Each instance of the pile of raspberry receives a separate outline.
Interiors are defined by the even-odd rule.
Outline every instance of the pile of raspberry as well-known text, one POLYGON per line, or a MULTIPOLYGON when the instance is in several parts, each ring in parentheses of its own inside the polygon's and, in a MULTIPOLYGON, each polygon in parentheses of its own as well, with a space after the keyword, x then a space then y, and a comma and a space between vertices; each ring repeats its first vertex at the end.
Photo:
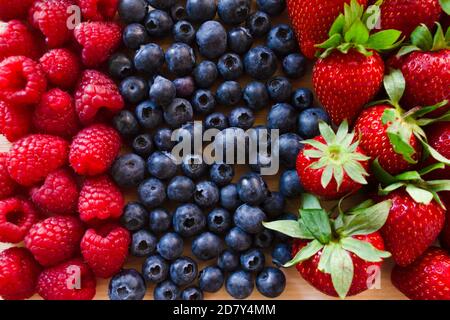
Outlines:
POLYGON ((120 190, 106 173, 120 151, 121 139, 116 130, 105 124, 125 106, 116 84, 106 75, 99 70, 121 43, 121 26, 113 20, 117 10, 117 0, 1 0, 0 5, 0 133, 12 143, 9 153, 0 153, 0 242, 21 245, 7 249, 0 253, 0 296, 5 299, 26 299, 37 293, 45 299, 92 299, 96 291, 96 277, 107 278, 117 273, 126 260, 130 238, 129 232, 117 223, 125 203, 120 190), (81 22, 77 23, 77 18, 71 8, 74 4, 81 8, 81 22))

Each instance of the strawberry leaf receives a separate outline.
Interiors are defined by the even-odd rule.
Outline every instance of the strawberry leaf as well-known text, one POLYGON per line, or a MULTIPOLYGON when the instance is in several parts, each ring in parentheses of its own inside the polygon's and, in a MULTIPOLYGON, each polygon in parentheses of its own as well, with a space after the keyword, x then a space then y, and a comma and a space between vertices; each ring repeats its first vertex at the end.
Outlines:
POLYGON ((439 162, 443 163, 447 165, 450 165, 450 160, 446 158, 442 155, 436 150, 427 143, 423 138, 423 137, 417 134, 414 135, 421 141, 421 142, 424 148, 433 158, 439 162))
POLYGON ((263 226, 268 229, 276 231, 286 235, 293 238, 306 239, 314 239, 311 233, 303 226, 297 221, 287 220, 278 220, 280 221, 267 222, 263 222, 263 226))
POLYGON ((317 240, 314 240, 310 242, 299 251, 292 260, 283 265, 283 267, 290 267, 309 259, 313 256, 325 246, 317 240))
POLYGON ((341 37, 342 32, 345 24, 345 18, 343 14, 340 14, 336 19, 332 25, 328 33, 329 37, 333 37, 332 36, 337 34, 341 37))
POLYGON ((416 180, 420 180, 422 179, 420 175, 417 171, 408 171, 403 173, 402 173, 395 176, 395 179, 399 181, 405 181, 416 180))
POLYGON ((441 6, 444 12, 448 15, 450 15, 450 0, 439 0, 441 6))
POLYGON ((433 41, 432 51, 438 51, 442 49, 446 49, 447 47, 446 39, 441 26, 439 23, 436 23, 437 27, 435 35, 433 41))
POLYGON ((406 140, 404 136, 395 129, 395 126, 391 125, 387 130, 387 134, 389 138, 391 144, 395 152, 402 155, 405 161, 412 164, 416 164, 418 160, 414 160, 412 157, 416 152, 416 151, 409 143, 410 139, 406 140))
POLYGON ((301 209, 300 212, 301 219, 304 224, 306 228, 314 237, 316 239, 322 243, 327 244, 331 239, 332 234, 330 220, 328 215, 326 211, 322 209, 301 209))
POLYGON ((341 34, 335 34, 331 36, 330 37, 330 38, 320 44, 319 44, 315 46, 322 49, 326 49, 335 48, 341 44, 342 42, 342 38, 341 34))
POLYGON ((333 252, 337 245, 336 243, 332 242, 328 243, 330 244, 325 245, 322 251, 318 266, 318 270, 322 272, 330 274, 331 272, 331 268, 332 258, 333 252))
POLYGON ((396 107, 398 106, 399 102, 402 97, 404 93, 405 87, 406 85, 404 77, 400 70, 392 70, 390 74, 386 75, 384 78, 384 86, 393 106, 396 107))
POLYGON ((364 44, 368 41, 369 37, 369 32, 366 26, 365 26, 361 20, 355 20, 352 24, 348 31, 345 33, 344 38, 346 42, 349 42, 357 44, 364 44))
MULTIPOLYGON (((438 109, 442 108, 446 106, 448 102, 448 100, 444 100, 432 106, 421 107, 417 108, 417 110, 411 113, 407 112, 409 113, 408 117, 410 117, 414 119, 420 118, 438 109)), ((450 115, 450 112, 447 112, 446 116, 448 116, 449 113, 450 115)))
POLYGON ((349 253, 340 246, 336 246, 336 247, 333 251, 330 264, 331 277, 333 285, 340 298, 345 298, 351 286, 354 271, 353 262, 351 258, 349 253))
POLYGON ((362 20, 369 30, 372 30, 376 28, 379 24, 381 17, 381 13, 380 6, 376 4, 368 7, 366 11, 363 15, 362 20))
POLYGON ((303 194, 302 195, 302 209, 306 210, 307 209, 322 209, 321 205, 318 199, 318 198, 311 194, 305 193, 303 194))
POLYGON ((442 169, 446 168, 445 167, 445 164, 441 163, 435 163, 435 164, 428 166, 420 170, 419 169, 419 174, 422 176, 427 174, 435 170, 442 169))
POLYGON ((376 248, 369 242, 359 240, 351 237, 341 239, 341 244, 343 248, 348 251, 352 252, 358 256, 362 259, 369 262, 382 262, 383 258, 387 258, 391 256, 390 252, 383 251, 376 248))
POLYGON ((392 192, 396 190, 405 186, 406 184, 403 182, 397 182, 393 183, 384 188, 379 187, 379 194, 382 195, 387 195, 392 192))
POLYGON ((412 32, 410 37, 411 39, 411 43, 415 46, 419 48, 424 51, 430 51, 432 47, 433 43, 433 38, 432 34, 428 28, 425 24, 421 24, 412 32))
POLYGON ((348 214, 358 214, 358 211, 366 209, 374 205, 376 203, 371 199, 367 199, 369 200, 366 200, 354 207, 350 209, 347 213, 348 214))
POLYGON ((412 52, 416 51, 420 51, 421 49, 419 47, 412 45, 407 45, 409 46, 404 46, 398 51, 397 56, 398 57, 402 57, 400 56, 406 55, 412 52))
POLYGON ((385 185, 388 185, 396 182, 396 181, 395 177, 390 174, 382 168, 379 162, 378 158, 373 161, 372 166, 372 170, 377 179, 385 185))
POLYGON ((408 184, 406 187, 406 192, 412 197, 415 202, 424 204, 429 205, 433 199, 433 194, 429 191, 418 187, 412 184, 408 184))
POLYGON ((385 30, 372 34, 369 38, 366 45, 367 48, 372 49, 379 51, 392 49, 397 46, 396 41, 401 37, 401 32, 393 29, 388 29, 390 30, 385 30))

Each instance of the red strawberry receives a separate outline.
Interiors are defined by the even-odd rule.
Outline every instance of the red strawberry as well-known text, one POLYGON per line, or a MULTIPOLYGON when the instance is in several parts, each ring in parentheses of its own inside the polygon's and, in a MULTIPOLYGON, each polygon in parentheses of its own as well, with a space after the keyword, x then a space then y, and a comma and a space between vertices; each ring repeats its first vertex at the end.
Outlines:
POLYGON ((431 247, 414 263, 406 267, 395 266, 392 272, 391 277, 392 283, 404 294, 410 299, 419 300, 450 300, 450 254, 439 248, 435 247, 431 247))
POLYGON ((119 0, 77 0, 77 3, 81 10, 84 20, 92 21, 96 21, 111 20, 113 19, 117 11, 118 4, 119 0))
MULTIPOLYGON (((429 145, 443 156, 448 159, 450 159, 450 122, 440 122, 432 125, 426 128, 426 132, 428 140, 429 145)), ((435 179, 450 179, 450 166, 446 165, 444 169, 434 171, 430 173, 429 177, 435 179)), ((431 164, 438 162, 430 157, 427 162, 427 164, 431 164)))
POLYGON ((336 135, 328 125, 322 122, 318 125, 321 135, 311 140, 306 140, 302 142, 307 145, 300 152, 297 158, 296 168, 301 182, 306 191, 325 199, 338 199, 346 195, 354 193, 367 183, 365 176, 368 176, 369 160, 355 141, 355 132, 348 134, 348 125, 345 120, 339 128, 336 135))
POLYGON ((21 19, 26 17, 29 9, 34 1, 35 0, 2 0, 0 3, 0 20, 7 21, 13 19, 21 19))
POLYGON ((22 22, 17 20, 13 20, 6 23, 0 21, 0 60, 6 57, 13 56, 25 56, 33 59, 39 57, 39 47, 37 43, 36 37, 32 34, 28 27, 22 22))
POLYGON ((450 203, 450 192, 446 192, 444 193, 446 194, 441 196, 443 202, 444 202, 447 209, 446 215, 445 222, 444 226, 440 235, 440 242, 441 246, 449 251, 450 251, 450 210, 448 210, 450 203))
POLYGON ((37 222, 38 218, 38 214, 31 203, 32 202, 19 198, 9 198, 0 201, 0 242, 15 243, 21 242, 33 224, 37 222))
POLYGON ((31 126, 31 120, 32 112, 28 106, 15 106, 9 103, 0 100, 0 134, 4 135, 8 141, 13 142, 29 133, 31 126))
POLYGON ((13 195, 16 190, 17 186, 17 184, 10 176, 7 170, 7 165, 8 157, 7 153, 1 152, 0 153, 0 200, 9 197, 13 195))
POLYGON ((80 62, 77 56, 68 49, 53 49, 44 54, 39 61, 42 68, 46 75, 49 82, 63 89, 71 89, 76 83, 79 77, 80 71, 80 62))

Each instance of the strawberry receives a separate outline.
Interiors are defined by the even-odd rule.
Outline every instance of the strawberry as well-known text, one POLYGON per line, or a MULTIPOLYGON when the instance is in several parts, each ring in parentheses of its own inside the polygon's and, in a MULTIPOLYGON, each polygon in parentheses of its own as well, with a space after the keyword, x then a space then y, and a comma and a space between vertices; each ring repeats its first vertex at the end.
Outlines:
POLYGON ((348 134, 348 125, 345 120, 339 128, 336 135, 328 125, 323 122, 319 123, 319 128, 321 135, 314 139, 302 141, 306 146, 299 153, 296 164, 297 172, 304 188, 307 192, 312 193, 325 199, 339 199, 345 195, 354 193, 367 183, 365 176, 368 176, 369 159, 355 141, 355 136, 354 132, 348 134))
POLYGON ((297 239, 293 248, 294 258, 283 266, 287 267, 295 265, 301 276, 318 290, 326 294, 343 298, 348 295, 355 295, 368 289, 371 285, 371 279, 379 272, 383 259, 391 255, 384 250, 383 240, 378 231, 383 225, 387 219, 389 210, 392 204, 389 200, 376 204, 372 201, 367 201, 345 213, 341 210, 337 218, 330 218, 329 214, 321 208, 318 199, 309 194, 304 193, 298 221, 287 220, 264 223, 265 227, 285 234, 297 239))
POLYGON ((350 5, 345 4, 345 14, 341 14, 334 22, 329 32, 330 38, 317 47, 324 50, 315 64, 313 69, 312 80, 318 99, 329 114, 333 122, 338 125, 346 118, 351 124, 355 119, 364 105, 373 99, 381 87, 384 71, 384 63, 377 51, 383 51, 391 49, 398 45, 394 42, 400 37, 400 32, 395 30, 386 30, 370 35, 370 30, 366 27, 369 23, 365 21, 367 14, 363 12, 363 6, 359 5, 356 0, 352 0, 350 5))

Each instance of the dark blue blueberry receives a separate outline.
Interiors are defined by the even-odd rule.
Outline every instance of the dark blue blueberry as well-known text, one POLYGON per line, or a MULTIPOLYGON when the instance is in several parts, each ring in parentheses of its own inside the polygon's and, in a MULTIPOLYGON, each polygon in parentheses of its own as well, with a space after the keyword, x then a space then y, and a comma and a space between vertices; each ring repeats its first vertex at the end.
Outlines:
POLYGON ((268 106, 269 102, 269 95, 267 91, 266 85, 260 82, 254 81, 247 84, 244 90, 243 98, 249 108, 256 111, 268 106))
POLYGON ((108 65, 109 74, 114 78, 119 79, 123 79, 127 77, 132 75, 134 71, 134 67, 133 63, 130 58, 126 55, 122 53, 117 53, 112 56, 111 56, 109 60, 108 65))
POLYGON ((188 45, 184 43, 173 43, 167 50, 165 54, 165 58, 169 71, 179 77, 184 76, 191 74, 195 66, 196 59, 195 54, 192 48, 188 45))
POLYGON ((110 172, 112 177, 117 184, 119 186, 123 188, 130 188, 138 186, 145 178, 145 160, 138 155, 132 153, 128 153, 120 156, 116 159, 111 168, 110 172))
POLYGON ((125 269, 113 276, 109 283, 108 295, 111 300, 142 300, 146 293, 146 285, 144 280, 138 271, 134 269, 125 269))
POLYGON ((250 0, 218 0, 218 14, 220 18, 225 24, 236 25, 241 23, 245 21, 250 13, 251 8, 251 4, 250 0))
POLYGON ((180 290, 172 281, 168 280, 165 281, 160 283, 154 288, 154 300, 179 300, 180 296, 180 290))
POLYGON ((172 6, 170 10, 171 16, 174 22, 175 21, 187 20, 187 15, 185 6, 183 3, 179 2, 172 6))
POLYGON ((272 159, 270 153, 263 153, 259 152, 256 156, 256 160, 252 161, 253 162, 249 164, 249 166, 252 171, 253 172, 257 173, 261 173, 261 169, 270 167, 272 159))
POLYGON ((238 299, 244 299, 250 296, 253 291, 254 287, 254 282, 251 273, 243 270, 238 270, 229 275, 226 281, 226 290, 233 298, 238 299))
POLYGON ((146 158, 152 153, 153 149, 153 145, 152 138, 150 134, 141 134, 137 136, 136 136, 133 141, 132 143, 132 147, 135 153, 141 156, 146 158))
POLYGON ((304 146, 302 142, 303 139, 295 133, 287 133, 281 135, 278 140, 279 144, 279 153, 280 161, 286 168, 291 169, 295 168, 297 156, 304 146))
POLYGON ((180 202, 187 202, 192 199, 193 194, 195 190, 195 186, 193 181, 189 178, 184 176, 175 176, 169 183, 167 189, 167 193, 168 199, 173 201, 180 202))
POLYGON ((259 249, 251 249, 241 254, 240 258, 240 262, 242 267, 245 271, 253 272, 257 272, 261 271, 264 267, 265 263, 265 257, 263 252, 259 249))
POLYGON ((159 283, 166 280, 168 278, 169 270, 169 263, 158 254, 154 254, 146 258, 143 264, 142 269, 142 273, 146 281, 153 283, 159 283))
POLYGON ((208 169, 208 168, 207 164, 203 161, 203 159, 201 155, 197 155, 193 154, 195 155, 188 155, 183 158, 183 161, 181 165, 181 168, 184 174, 192 179, 197 179, 205 175, 208 169))
POLYGON ((234 184, 228 184, 220 190, 220 205, 226 209, 233 211, 242 204, 242 201, 240 200, 236 185, 234 184))
POLYGON ((268 33, 271 28, 271 23, 270 18, 265 12, 261 11, 256 11, 256 12, 249 16, 246 22, 246 26, 250 31, 251 34, 255 37, 260 37, 264 36, 268 33))
POLYGON ((210 177, 211 181, 215 183, 217 186, 222 187, 229 184, 232 180, 234 176, 234 170, 233 166, 226 164, 213 164, 210 169, 210 177))
POLYGON ((141 229, 145 227, 147 223, 148 219, 148 214, 146 210, 140 203, 136 202, 130 202, 123 208, 123 214, 121 218, 121 224, 130 231, 136 231, 141 229))
POLYGON ((171 154, 167 152, 156 151, 148 158, 147 163, 147 168, 150 174, 159 179, 170 179, 176 174, 177 168, 176 162, 171 154))
POLYGON ((330 118, 326 111, 321 108, 308 108, 300 113, 298 117, 298 131, 299 135, 300 135, 306 139, 314 138, 320 134, 319 129, 319 121, 323 121, 329 124, 331 123, 330 118))
POLYGON ((232 225, 232 219, 230 213, 226 210, 222 208, 215 208, 208 214, 207 219, 208 230, 218 234, 222 234, 229 230, 232 225))
POLYGON ((228 33, 228 45, 229 49, 237 54, 243 54, 247 52, 251 47, 253 43, 253 38, 248 29, 243 27, 238 27, 231 29, 228 33))
POLYGON ((246 107, 239 107, 232 109, 228 117, 230 126, 233 127, 241 128, 245 130, 249 129, 254 126, 253 125, 255 121, 255 117, 252 110, 246 107))
POLYGON ((165 259, 170 261, 174 260, 178 258, 182 255, 184 247, 184 242, 180 235, 174 232, 170 232, 163 235, 159 240, 157 247, 157 252, 165 259))
POLYGON ((299 196, 303 191, 303 186, 302 186, 298 176, 296 170, 286 170, 281 176, 280 178, 279 187, 280 192, 286 197, 289 198, 293 198, 299 196))
POLYGON ((173 21, 170 15, 166 11, 160 10, 152 10, 146 15, 144 24, 147 31, 150 36, 155 37, 164 37, 171 33, 170 32, 173 26, 173 21))
POLYGON ((179 234, 184 237, 190 237, 198 234, 203 231, 206 225, 206 218, 201 209, 197 205, 190 203, 184 204, 178 207, 177 208, 173 216, 173 222, 174 230, 179 234))
POLYGON ((149 255, 155 252, 157 242, 157 238, 152 234, 148 231, 144 230, 140 230, 132 234, 132 239, 130 247, 130 252, 133 256, 140 257, 144 257, 149 255))
POLYGON ((182 125, 188 122, 193 120, 193 110, 192 106, 189 101, 181 98, 175 98, 172 103, 167 106, 164 111, 164 118, 167 124, 173 128, 178 128, 182 125))
POLYGON ((213 293, 218 291, 222 288, 224 281, 224 275, 221 269, 215 266, 209 266, 200 271, 199 276, 199 286, 202 291, 207 292, 213 293))
POLYGON ((234 216, 234 222, 236 226, 240 228, 244 231, 248 233, 255 234, 260 232, 264 230, 262 223, 267 218, 265 213, 258 207, 251 206, 247 204, 244 204, 236 209, 234 216))
POLYGON ((263 11, 267 13, 272 16, 275 16, 281 14, 284 10, 286 6, 286 1, 284 0, 257 0, 258 7, 263 11))
POLYGON ((241 59, 237 54, 233 53, 225 53, 218 61, 218 69, 223 79, 228 80, 235 80, 241 77, 243 73, 243 65, 241 59))
POLYGON ((190 300, 194 301, 197 300, 203 300, 203 293, 199 288, 192 286, 184 289, 181 293, 181 299, 189 301, 190 300))
POLYGON ((176 0, 146 0, 150 5, 152 7, 156 9, 167 10, 171 8, 176 2, 176 0))
POLYGON ((262 205, 262 208, 267 215, 273 218, 277 217, 283 213, 284 212, 285 204, 285 199, 283 195, 279 192, 270 192, 265 200, 262 205))
POLYGON ((127 110, 122 110, 120 113, 113 118, 113 124, 116 129, 121 135, 123 137, 127 138, 132 137, 138 134, 139 132, 139 124, 136 118, 132 112, 127 110))
POLYGON ((122 21, 126 23, 139 22, 143 20, 147 12, 147 4, 145 0, 120 0, 118 7, 118 12, 120 17, 122 21))
POLYGON ((278 103, 272 107, 268 114, 267 119, 267 127, 270 129, 279 129, 280 134, 295 131, 296 127, 296 113, 294 108, 290 105, 286 103, 278 103))
POLYGON ((286 278, 283 272, 277 268, 271 267, 267 267, 260 273, 259 273, 256 279, 256 286, 259 292, 263 295, 270 298, 274 298, 279 296, 284 290, 286 286, 286 278))
POLYGON ((234 251, 241 252, 249 249, 252 245, 252 236, 241 229, 241 228, 237 227, 233 227, 227 234, 225 238, 226 245, 232 250, 234 251))
POLYGON ((261 249, 269 248, 272 244, 274 237, 274 236, 273 232, 267 229, 264 229, 263 231, 259 233, 254 236, 254 243, 257 248, 263 248, 261 249))
POLYGON ((271 29, 268 35, 267 40, 267 46, 274 51, 277 55, 284 56, 294 52, 297 48, 297 44, 294 32, 290 26, 286 24, 279 24, 271 29))
POLYGON ((241 128, 234 127, 230 127, 217 133, 214 140, 213 145, 216 151, 215 156, 215 161, 218 163, 244 163, 248 152, 249 146, 249 140, 247 135, 245 131, 241 128))
POLYGON ((217 186, 213 182, 209 181, 201 181, 196 184, 195 189, 194 196, 194 200, 200 207, 205 208, 213 207, 215 205, 219 202, 219 190, 217 186))
POLYGON ((264 202, 267 196, 268 192, 267 186, 261 175, 254 173, 247 173, 240 178, 237 184, 237 189, 240 199, 245 203, 252 205, 258 205, 264 202))
POLYGON ((178 21, 174 26, 172 31, 174 40, 175 42, 179 42, 183 43, 190 44, 194 41, 195 37, 195 30, 191 23, 187 21, 178 21))
POLYGON ((277 68, 277 60, 275 55, 273 51, 269 48, 265 46, 257 46, 248 51, 244 59, 244 65, 246 73, 252 77, 259 80, 265 80, 271 77, 275 72, 277 68))
POLYGON ((123 31, 122 37, 124 45, 128 48, 133 49, 137 49, 141 46, 144 45, 149 42, 149 36, 145 28, 142 24, 138 23, 134 23, 126 26, 123 31))
POLYGON ((174 84, 176 89, 176 93, 177 97, 185 98, 189 98, 193 93, 195 90, 195 84, 194 80, 191 76, 187 76, 187 77, 178 78, 173 81, 174 84))
POLYGON ((242 97, 242 91, 241 87, 239 83, 235 81, 224 81, 218 88, 216 94, 216 98, 218 103, 225 106, 233 106, 237 105, 240 101, 242 97))
POLYGON ((120 93, 126 102, 133 104, 139 103, 147 98, 148 94, 148 85, 146 80, 140 77, 132 76, 125 79, 120 83, 119 88, 120 93))
POLYGON ((140 200, 146 207, 150 208, 154 208, 159 206, 165 201, 166 197, 165 187, 163 183, 158 179, 150 178, 139 185, 138 190, 138 195, 140 200))
POLYGON ((184 286, 192 283, 196 278, 198 273, 198 269, 197 265, 195 261, 188 257, 181 257, 176 260, 171 264, 170 269, 170 278, 176 285, 180 286, 184 286))
POLYGON ((306 69, 306 59, 302 54, 298 53, 294 53, 287 55, 283 60, 283 61, 282 65, 284 73, 290 78, 298 78, 302 77, 305 73, 306 69))
POLYGON ((281 267, 292 259, 291 250, 291 246, 285 243, 280 243, 276 245, 275 245, 273 249, 271 254, 272 258, 272 262, 277 266, 281 267))
POLYGON ((234 271, 238 269, 240 264, 240 255, 237 253, 233 251, 229 250, 224 250, 221 254, 218 259, 218 264, 219 268, 226 272, 229 272, 234 271))
POLYGON ((161 151, 171 151, 174 145, 175 145, 175 141, 172 141, 172 130, 168 128, 159 128, 155 133, 153 137, 153 141, 157 149, 161 151))
POLYGON ((196 41, 201 55, 208 59, 214 59, 219 57, 226 52, 227 44, 227 33, 225 29, 219 22, 210 20, 203 23, 198 30, 196 34, 196 41))
POLYGON ((191 247, 193 255, 198 259, 206 261, 215 258, 217 258, 224 248, 224 243, 222 238, 213 233, 209 232, 204 232, 196 237, 193 241, 191 247))
POLYGON ((149 92, 150 99, 157 105, 163 107, 167 106, 173 101, 176 96, 176 90, 175 86, 172 81, 158 75, 154 80, 149 92))
POLYGON ((312 107, 314 100, 313 94, 311 90, 307 88, 299 88, 293 92, 291 99, 292 106, 297 109, 297 110, 302 111, 311 107, 312 107))
POLYGON ((215 98, 211 91, 202 89, 198 89, 200 90, 195 91, 193 96, 191 100, 192 104, 193 107, 196 112, 203 114, 209 114, 215 109, 216 105, 216 103, 215 98))
POLYGON ((270 79, 267 83, 267 90, 271 99, 276 102, 284 102, 289 101, 289 100, 291 96, 292 86, 290 82, 287 78, 283 77, 277 77, 270 79))
POLYGON ((199 64, 195 67, 193 74, 196 83, 198 87, 206 89, 206 88, 210 88, 214 83, 218 76, 218 72, 216 64, 213 62, 208 60, 204 60, 199 64))
POLYGON ((200 23, 205 21, 214 19, 216 12, 217 8, 216 4, 216 0, 186 0, 186 10, 189 21, 200 23))
POLYGON ((164 63, 164 52, 162 48, 158 45, 154 43, 150 43, 141 47, 136 53, 134 58, 134 62, 135 68, 139 71, 147 73, 152 75, 158 72, 164 63))
POLYGON ((205 118, 204 123, 206 129, 213 129, 211 128, 217 129, 221 131, 229 127, 228 120, 228 119, 223 113, 219 112, 216 112, 209 115, 205 118))
POLYGON ((151 129, 157 127, 162 123, 163 119, 163 113, 161 108, 151 101, 148 100, 141 103, 137 106, 135 111, 137 120, 141 126, 147 129, 151 129))
POLYGON ((159 233, 165 232, 169 230, 172 224, 172 217, 170 213, 166 210, 162 208, 158 208, 150 211, 148 216, 149 218, 149 228, 152 232, 159 233))

